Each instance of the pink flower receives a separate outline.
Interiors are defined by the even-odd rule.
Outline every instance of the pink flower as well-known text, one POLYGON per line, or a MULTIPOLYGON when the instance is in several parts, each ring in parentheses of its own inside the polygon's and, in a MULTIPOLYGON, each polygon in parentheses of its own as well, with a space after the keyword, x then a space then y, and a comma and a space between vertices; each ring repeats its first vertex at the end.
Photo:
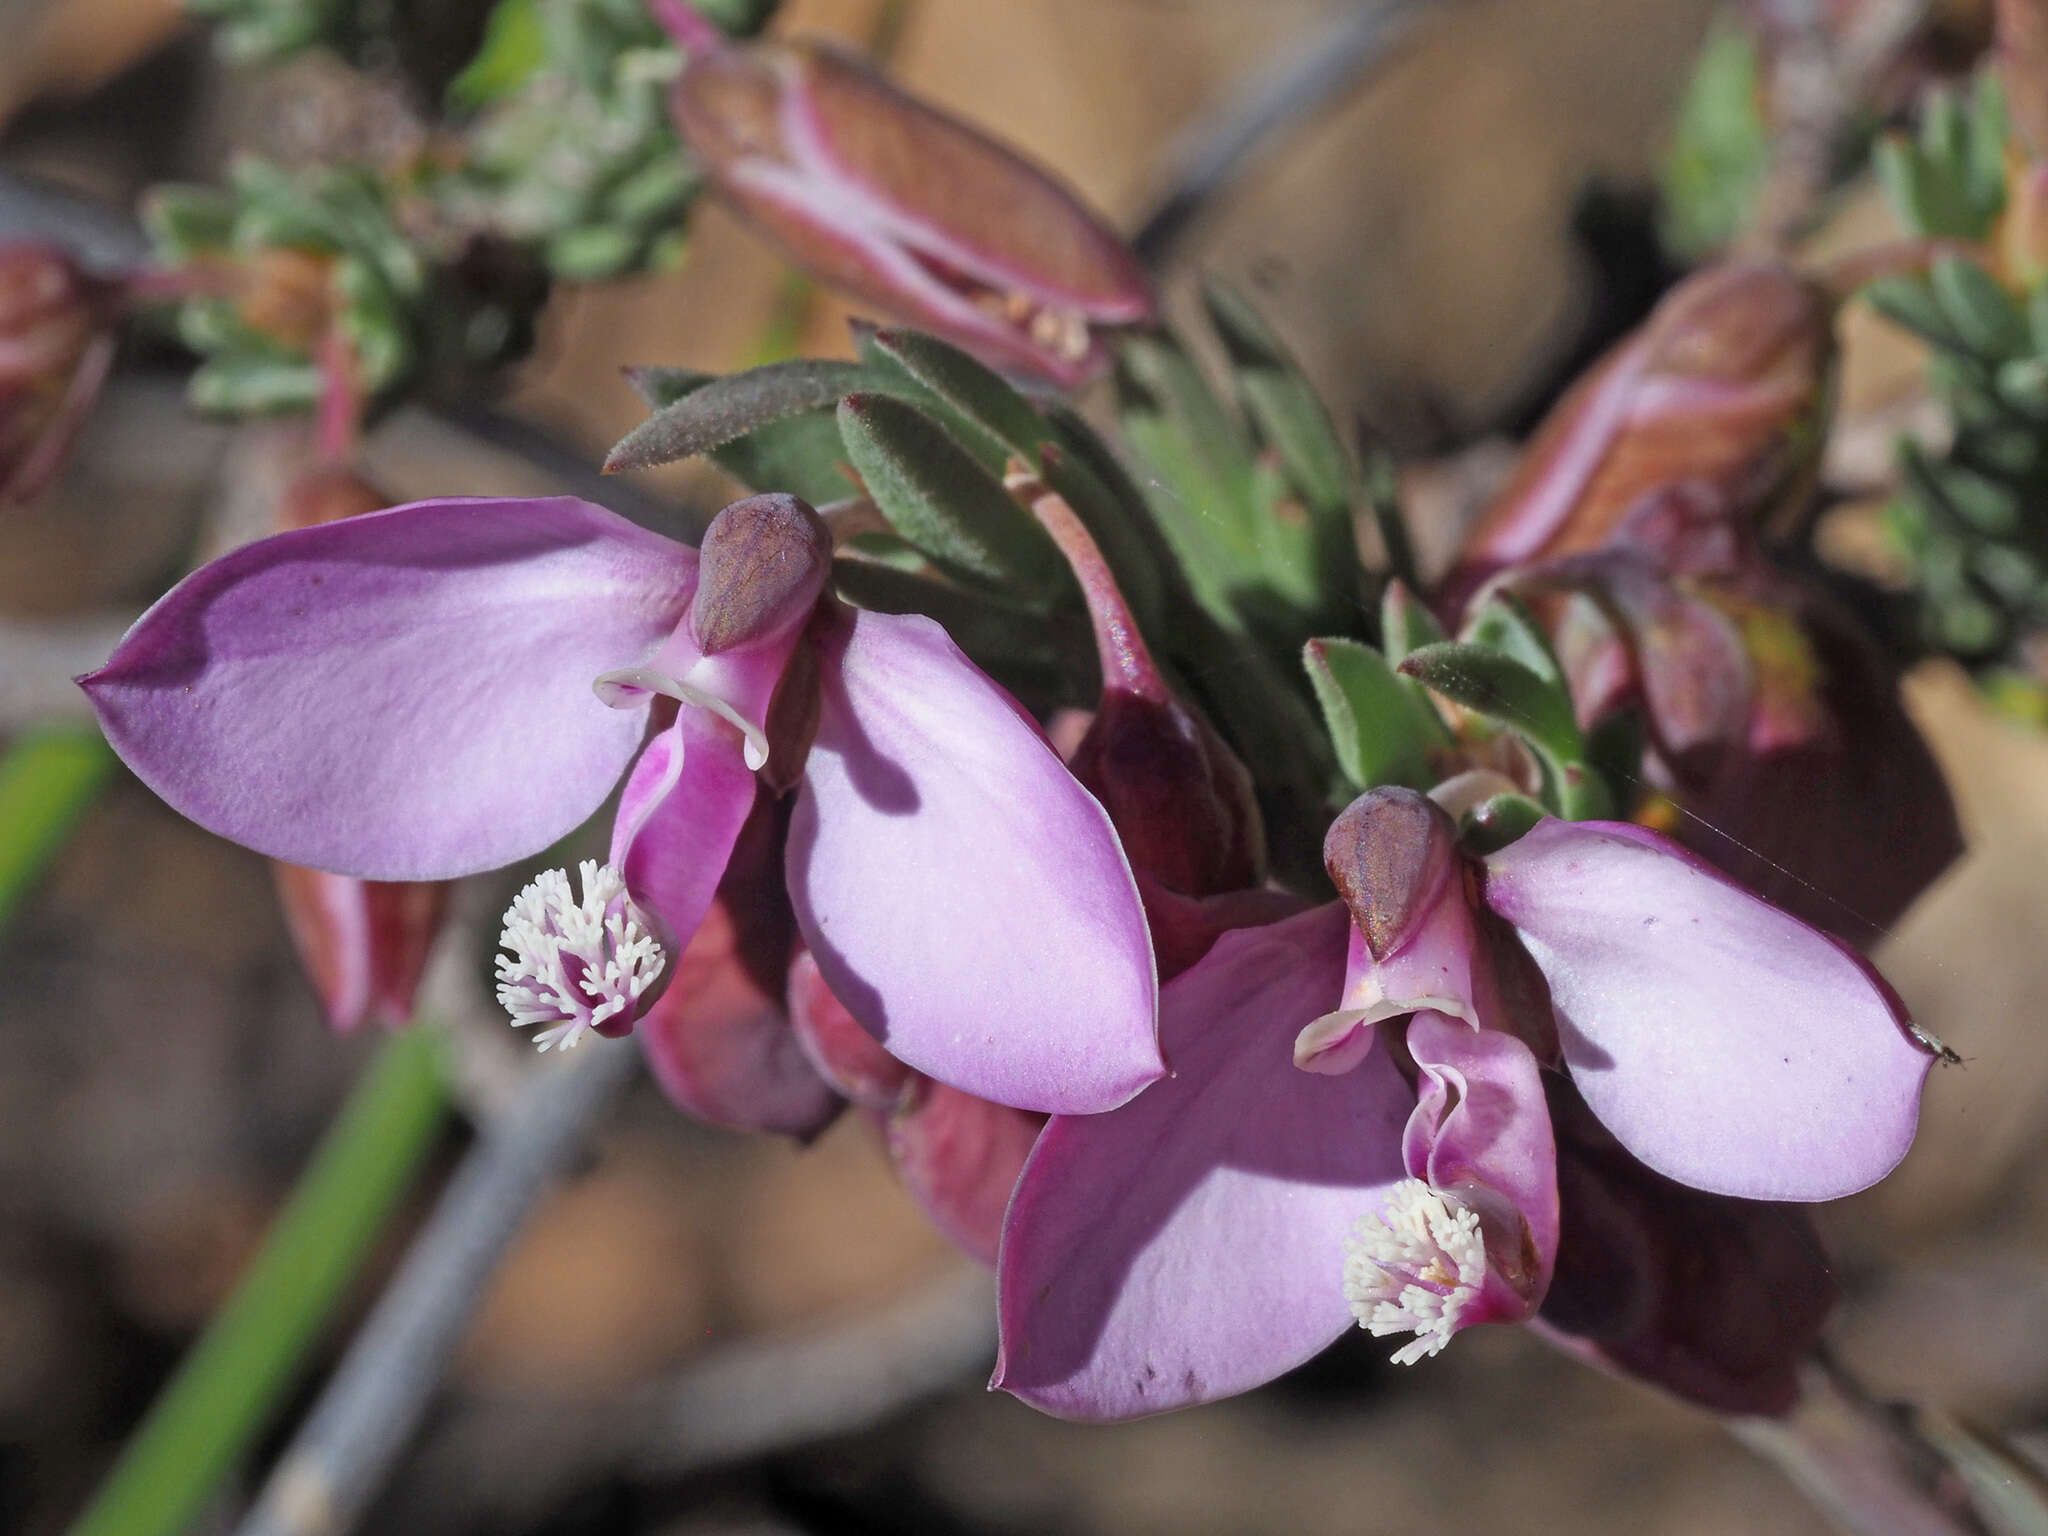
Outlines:
POLYGON ((1527 1320, 1544 1303, 1574 1211, 1560 1202, 1560 1144, 1570 1148, 1574 1181, 1585 1165, 1579 1128, 1561 1143, 1544 1083, 1562 1073, 1600 1127, 1645 1170, 1692 1189, 1749 1200, 1823 1200, 1881 1178, 1908 1149, 1931 1055, 1909 1035, 1898 1000, 1854 953, 1753 896, 1662 838, 1629 825, 1546 821, 1483 860, 1457 850, 1448 817, 1413 792, 1383 788, 1364 796, 1333 826, 1324 855, 1345 900, 1267 927, 1230 933, 1161 995, 1161 1041, 1174 1074, 1110 1114, 1052 1119, 1027 1164, 1006 1223, 1000 1262, 1003 1347, 994 1384, 1061 1416, 1122 1419, 1243 1391, 1300 1364, 1352 1325, 1416 1336, 1395 1358, 1417 1360, 1475 1322, 1527 1320))
POLYGON ((507 916, 499 995, 551 1045, 628 1031, 665 965, 702 924, 756 797, 757 772, 795 791, 785 869, 798 926, 834 993, 899 1059, 968 1092, 1028 1109, 1085 1113, 1118 1104, 1162 1072, 1155 1036, 1156 979, 1139 895, 1106 814, 1061 765, 1031 720, 926 618, 850 611, 824 594, 831 545, 814 512, 793 498, 762 495, 725 509, 698 553, 580 501, 433 501, 281 534, 237 550, 192 574, 141 618, 103 669, 83 679, 116 752, 173 806, 208 828, 284 861, 380 881, 448 879, 530 856, 578 827, 625 777, 607 865, 535 882, 507 916))

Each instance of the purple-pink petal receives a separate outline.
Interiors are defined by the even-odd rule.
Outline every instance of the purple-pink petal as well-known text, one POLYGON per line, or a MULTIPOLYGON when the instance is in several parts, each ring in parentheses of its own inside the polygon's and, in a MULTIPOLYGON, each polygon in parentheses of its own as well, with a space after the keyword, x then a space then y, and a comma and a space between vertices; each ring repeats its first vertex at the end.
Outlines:
POLYGON ((597 674, 636 662, 672 630, 690 603, 696 554, 585 501, 557 499, 428 501, 277 535, 231 552, 185 579, 138 620, 104 668, 82 679, 114 750, 170 805, 208 829, 287 862, 380 880, 441 879, 499 866, 549 845, 588 817, 608 794, 642 739, 645 711, 607 709, 591 692, 597 674))
POLYGON ((993 1384, 1063 1418, 1123 1419, 1219 1398, 1257 1386, 1313 1356, 1355 1323, 1342 1289, 1346 1236, 1404 1178, 1400 1135, 1415 1098, 1383 1050, 1340 1078, 1297 1071, 1290 1044, 1302 1021, 1326 1007, 1342 983, 1348 916, 1334 903, 1270 926, 1224 934, 1206 958, 1163 990, 1161 1031, 1176 1074, 1110 1114, 1054 1118, 1040 1137, 1012 1200, 999 1263, 1002 1349, 993 1384))
POLYGON ((1542 1300, 1555 1258, 1559 1227, 1556 1151, 1540 1070, 1532 1053, 1520 1040, 1499 1031, 1480 1030, 1431 1010, 1412 1018, 1405 1039, 1420 1072, 1417 1107, 1404 1132, 1404 1163, 1409 1173, 1479 1211, 1489 1254, 1489 1285, 1482 1309, 1467 1309, 1462 1322, 1521 1320, 1542 1300))
POLYGON ((652 919, 653 930, 672 956, 690 940, 709 907, 755 799, 755 776, 745 765, 740 734, 726 722, 700 709, 680 709, 676 723, 650 740, 627 779, 614 825, 609 862, 621 872, 632 900, 652 919))
POLYGON ((1016 1107, 1050 1113, 1093 1113, 1122 1103, 1164 1071, 1156 1036, 1157 979, 1138 889, 1106 814, 1069 773, 1016 703, 968 661, 939 626, 924 617, 861 612, 817 636, 822 678, 819 726, 789 833, 788 888, 807 942, 831 991, 898 1059, 960 1090, 1016 1107))
POLYGON ((1657 1171, 1695 1188, 1754 1199, 1819 1200, 1844 1196, 1877 1181, 1904 1156, 1915 1130, 1921 1089, 1933 1057, 1909 1038, 1896 997, 1859 958, 1831 939, 1756 897, 1667 840, 1630 824, 1545 822, 1486 861, 1485 899, 1515 928, 1549 984, 1565 1062, 1591 1110, 1635 1156, 1657 1171))

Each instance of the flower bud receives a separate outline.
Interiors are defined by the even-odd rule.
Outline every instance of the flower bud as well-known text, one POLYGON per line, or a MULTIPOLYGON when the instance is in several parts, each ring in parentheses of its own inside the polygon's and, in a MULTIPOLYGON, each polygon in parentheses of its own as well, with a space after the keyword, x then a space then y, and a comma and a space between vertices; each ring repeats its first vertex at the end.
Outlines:
POLYGON ((1325 837, 1324 865, 1351 913, 1353 924, 1375 960, 1384 960, 1408 941, 1418 921, 1432 909, 1446 881, 1455 877, 1456 830, 1445 811, 1427 796, 1391 785, 1364 793, 1334 820, 1325 837))
POLYGON ((699 32, 669 102, 677 128, 728 202, 814 276, 979 353, 993 363, 1074 385, 1098 373, 1108 354, 1094 327, 1148 321, 1155 310, 1149 284, 1136 260, 1109 229, 1055 178, 982 133, 900 91, 850 56, 811 42, 723 46, 699 32))
POLYGON ((1509 565, 1598 548, 1646 496, 1690 481, 1726 498, 1753 527, 1765 524, 1774 503, 1811 468, 1834 360, 1831 305, 1822 290, 1786 264, 1742 259, 1705 268, 1671 289, 1642 327, 1610 351, 1555 407, 1532 441, 1516 474, 1471 535, 1446 586, 1456 599, 1469 595, 1486 577, 1509 565))
POLYGON ((1004 1215, 1025 1162, 1045 1122, 1044 1116, 987 1101, 919 1075, 910 1084, 899 1107, 889 1115, 884 1128, 886 1147, 907 1190, 944 1236, 982 1264, 995 1265, 1004 1215))
POLYGON ((807 949, 799 949, 789 968, 787 999, 790 1023, 797 1040, 817 1072, 836 1092, 866 1109, 887 1110, 897 1106, 915 1072, 892 1056, 851 1014, 826 985, 815 959, 807 949))
POLYGON ((815 511, 795 496, 774 494, 751 496, 726 507, 711 520, 700 547, 699 583, 691 607, 692 627, 705 656, 780 639, 808 617, 829 576, 833 550, 832 537, 815 511))
POLYGON ((294 947, 332 1028, 346 1034, 371 1021, 395 1029, 411 1021, 417 988, 447 910, 448 886, 441 882, 371 882, 273 861, 273 877, 294 947))
POLYGON ((36 495, 52 481, 111 365, 116 342, 111 329, 114 285, 93 280, 55 247, 20 242, 0 246, 0 508, 25 501, 36 495))
MULTIPOLYGON (((295 950, 334 1030, 346 1033, 373 1019, 388 1027, 401 1027, 411 1020, 415 993, 447 910, 449 886, 446 882, 389 882, 367 881, 273 861, 273 874, 295 950)), ((391 499, 347 465, 317 462, 293 476, 278 502, 273 518, 280 530, 302 529, 380 509, 391 499)))

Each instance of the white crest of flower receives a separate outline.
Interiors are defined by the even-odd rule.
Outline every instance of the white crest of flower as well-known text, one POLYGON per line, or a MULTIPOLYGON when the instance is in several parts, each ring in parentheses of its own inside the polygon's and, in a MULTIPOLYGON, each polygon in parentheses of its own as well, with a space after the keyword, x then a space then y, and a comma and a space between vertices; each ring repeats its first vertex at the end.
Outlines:
POLYGON ((1384 1213, 1363 1216, 1345 1241, 1344 1294, 1361 1326, 1377 1337, 1413 1330, 1417 1338, 1391 1356, 1396 1363, 1411 1364, 1440 1352, 1460 1326, 1460 1316, 1485 1283, 1487 1258, 1479 1216, 1454 1197, 1435 1190, 1422 1180, 1410 1178, 1393 1187, 1384 1213))
POLYGON ((506 913, 498 945, 511 953, 496 956, 497 997, 515 1027, 546 1026, 534 1037, 537 1049, 568 1048, 600 1024, 632 1009, 667 964, 663 946, 647 931, 641 914, 628 897, 622 876, 614 867, 586 859, 579 866, 583 899, 575 900, 566 870, 546 870, 519 893, 506 913))

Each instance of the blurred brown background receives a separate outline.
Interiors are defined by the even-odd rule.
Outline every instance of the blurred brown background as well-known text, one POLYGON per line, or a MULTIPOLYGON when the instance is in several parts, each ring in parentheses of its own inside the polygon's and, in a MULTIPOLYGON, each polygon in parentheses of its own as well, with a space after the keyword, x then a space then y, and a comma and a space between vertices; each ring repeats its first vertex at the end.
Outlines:
MULTIPOLYGON (((731 1465, 626 1473, 542 1453, 551 1439, 602 1436, 637 1388, 735 1340, 842 1319, 919 1294, 959 1266, 894 1186, 863 1125, 847 1120, 808 1150, 699 1129, 642 1087, 588 1166, 547 1203, 493 1289, 420 1454, 370 1525, 383 1533, 836 1530, 1767 1533, 1820 1530, 1819 1516, 1704 1416, 1571 1365, 1522 1332, 1474 1330, 1441 1358, 1400 1370, 1360 1337, 1272 1390, 1214 1408, 1108 1430, 1056 1424, 971 1382, 856 1434, 731 1465)), ((0 947, 0 1529, 57 1530, 246 1259, 368 1046, 328 1036, 294 967, 261 859, 198 833, 125 779, 106 797, 0 947)), ((1641 184, 1710 7, 1702 0, 1454 0, 1373 83, 1269 145, 1182 253, 1253 288, 1338 405, 1365 411, 1412 448, 1474 436, 1518 401, 1582 332, 1603 297, 1568 226, 1589 177, 1641 184)), ((1986 718, 1959 677, 1934 669, 1912 678, 1911 700, 1952 774, 1975 851, 1903 924, 1881 959, 1921 1019, 1968 1059, 1933 1082, 1915 1156, 1883 1189, 1824 1213, 1850 1296, 1836 1333, 1843 1356, 1875 1383, 2006 1429, 2048 1423, 2048 1052, 2037 1041, 2048 996, 2048 746, 1986 718)), ((1128 227, 1161 191, 1171 152, 1253 68, 1326 25, 1341 7, 1312 0, 914 0, 896 62, 906 81, 1052 163, 1128 227)), ((210 172, 230 144, 262 141, 344 89, 318 61, 267 80, 222 71, 167 0, 0 0, 0 161, 125 205, 148 180, 210 172)), ((174 573, 199 514, 235 481, 229 433, 185 416, 169 374, 120 381, 57 495, 0 525, 0 619, 134 608, 174 573)), ((760 333, 785 286, 778 261, 713 209, 693 229, 687 270, 561 295, 508 405, 593 458, 640 415, 616 368, 627 361, 732 367, 760 333)), ((376 449, 396 494, 539 488, 532 470, 402 423, 376 449)), ((797 0, 781 25, 865 36, 876 8, 864 0, 797 0)), ((807 312, 806 347, 841 351, 840 311, 822 299, 807 312)), ((1885 379, 1852 333, 1850 398, 1884 392, 1885 379)), ((659 494, 716 495, 687 476, 652 482, 659 494)))

